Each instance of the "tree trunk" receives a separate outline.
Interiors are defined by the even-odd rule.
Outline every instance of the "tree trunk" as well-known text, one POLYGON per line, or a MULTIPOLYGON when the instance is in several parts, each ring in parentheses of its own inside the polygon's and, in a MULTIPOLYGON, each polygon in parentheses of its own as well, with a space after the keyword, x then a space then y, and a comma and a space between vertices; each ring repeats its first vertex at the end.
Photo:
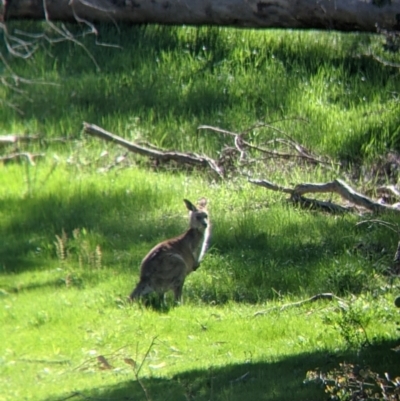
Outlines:
POLYGON ((82 19, 90 21, 126 22, 136 24, 145 23, 234 26, 239 27, 269 28, 318 29, 328 29, 344 31, 357 31, 376 32, 376 26, 389 30, 400 30, 400 0, 150 0, 0 0, 0 20, 25 19, 48 19, 54 21, 78 21, 82 19))

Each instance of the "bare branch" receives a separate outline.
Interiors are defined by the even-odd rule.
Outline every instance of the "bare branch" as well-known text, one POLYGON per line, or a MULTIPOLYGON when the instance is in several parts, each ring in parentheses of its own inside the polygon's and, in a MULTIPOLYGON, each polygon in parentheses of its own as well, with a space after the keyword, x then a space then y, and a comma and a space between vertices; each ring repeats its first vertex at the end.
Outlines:
POLYGON ((275 120, 268 123, 260 122, 256 123, 243 131, 242 134, 246 134, 255 129, 261 128, 264 127, 270 128, 275 131, 280 130, 273 125, 280 122, 293 120, 307 123, 308 121, 305 119, 301 117, 297 116, 294 117, 287 117, 275 120))
POLYGON ((196 129, 203 130, 210 130, 219 133, 235 137, 241 134, 234 133, 220 128, 206 125, 201 125, 196 129))
POLYGON ((57 33, 61 36, 77 45, 83 49, 92 61, 96 67, 98 71, 100 71, 100 67, 94 57, 83 43, 77 40, 71 32, 64 26, 64 32, 60 29, 50 20, 47 8, 46 0, 43 0, 43 8, 44 10, 46 23, 57 33))
POLYGON ((26 159, 33 167, 35 164, 35 159, 38 158, 43 157, 46 155, 42 153, 40 154, 32 154, 28 152, 23 152, 21 153, 15 153, 5 156, 0 157, 0 163, 6 163, 15 160, 19 161, 23 159, 26 159))
POLYGON ((369 224, 378 224, 382 225, 387 228, 399 235, 399 229, 398 225, 388 222, 381 220, 373 219, 369 219, 371 220, 364 220, 357 223, 356 225, 369 224))
POLYGON ((279 152, 273 149, 266 149, 257 145, 254 145, 243 139, 243 135, 247 134, 248 130, 243 133, 236 133, 219 128, 207 125, 202 125, 197 128, 200 130, 209 130, 221 134, 230 136, 234 138, 235 147, 239 151, 240 157, 240 161, 243 161, 245 154, 244 147, 266 154, 272 157, 288 159, 291 158, 303 159, 313 164, 319 164, 326 165, 323 167, 329 167, 329 165, 334 164, 341 165, 338 163, 333 163, 330 161, 326 161, 313 155, 303 146, 294 140, 287 134, 283 131, 269 124, 263 123, 259 123, 253 126, 253 129, 257 127, 267 127, 277 131, 289 139, 284 139, 280 138, 269 141, 268 143, 279 142, 284 144, 294 149, 298 153, 296 154, 279 152))
POLYGON ((370 57, 385 66, 397 68, 400 68, 400 63, 396 63, 385 60, 379 56, 376 55, 371 52, 364 55, 367 57, 370 57))
POLYGON ((24 112, 14 104, 3 100, 0 100, 0 103, 5 105, 10 108, 14 110, 20 115, 24 115, 24 112))
POLYGON ((345 302, 342 298, 338 297, 332 293, 321 293, 313 296, 304 300, 299 301, 269 308, 265 310, 259 311, 255 313, 254 313, 253 317, 264 315, 274 310, 278 310, 282 311, 290 307, 297 307, 302 305, 306 303, 314 302, 321 299, 333 300, 337 300, 341 302, 346 303, 345 302))
POLYGON ((30 142, 30 141, 39 139, 39 135, 2 135, 4 136, 0 136, 0 146, 3 145, 10 144, 14 144, 18 142, 30 142))
POLYGON ((174 161, 181 164, 186 164, 209 168, 221 177, 225 176, 223 170, 219 167, 217 162, 213 159, 207 156, 194 154, 195 153, 185 153, 169 151, 163 151, 152 148, 148 148, 126 140, 123 138, 109 132, 95 125, 83 122, 84 132, 90 135, 98 137, 107 141, 114 142, 126 148, 130 151, 144 156, 153 158, 165 162, 174 161))
POLYGON ((375 213, 379 213, 391 211, 398 213, 400 210, 398 204, 392 205, 378 203, 367 197, 357 192, 342 180, 337 179, 327 183, 318 184, 306 183, 297 185, 293 188, 287 188, 279 186, 265 180, 259 180, 249 179, 249 182, 266 188, 271 190, 278 191, 290 194, 291 196, 290 200, 307 207, 312 206, 336 212, 339 211, 349 211, 349 209, 329 202, 322 202, 317 200, 304 198, 303 195, 307 193, 336 193, 348 201, 371 211, 375 213))
POLYGON ((153 347, 158 336, 155 336, 152 340, 138 368, 135 363, 132 361, 125 361, 128 363, 132 366, 135 377, 137 381, 141 387, 145 395, 147 401, 151 401, 151 398, 149 393, 144 385, 141 380, 139 374, 143 366, 143 365, 147 358, 150 352, 153 347))

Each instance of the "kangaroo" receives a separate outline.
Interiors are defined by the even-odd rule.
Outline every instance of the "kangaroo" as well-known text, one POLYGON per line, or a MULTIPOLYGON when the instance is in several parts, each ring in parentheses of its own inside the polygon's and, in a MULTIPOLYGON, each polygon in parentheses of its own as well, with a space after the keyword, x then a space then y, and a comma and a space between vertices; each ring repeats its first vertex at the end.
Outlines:
POLYGON ((128 299, 133 300, 150 293, 154 292, 158 293, 162 301, 166 292, 170 290, 174 291, 174 298, 176 303, 182 302, 182 290, 186 276, 197 269, 207 249, 210 232, 210 225, 208 221, 208 216, 206 208, 207 200, 203 197, 196 208, 189 200, 184 199, 184 203, 189 211, 189 229, 182 234, 174 238, 163 241, 150 250, 141 262, 140 271, 140 278, 139 282, 130 295, 128 299))

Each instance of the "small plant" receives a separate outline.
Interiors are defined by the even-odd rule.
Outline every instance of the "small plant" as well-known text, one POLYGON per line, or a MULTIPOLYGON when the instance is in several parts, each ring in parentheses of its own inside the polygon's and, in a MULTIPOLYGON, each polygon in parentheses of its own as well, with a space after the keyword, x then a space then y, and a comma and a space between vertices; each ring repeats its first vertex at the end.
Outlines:
POLYGON ((369 319, 362 306, 352 303, 347 304, 340 301, 339 306, 338 314, 333 317, 330 315, 325 317, 325 322, 334 326, 338 331, 349 349, 359 349, 366 345, 370 344, 365 327, 368 323, 369 319))
POLYGON ((325 392, 329 394, 329 400, 336 401, 361 401, 384 400, 396 401, 400 400, 400 377, 396 377, 395 379, 391 379, 388 373, 383 374, 386 377, 382 377, 377 373, 373 371, 368 367, 363 367, 347 363, 341 363, 338 368, 331 371, 326 374, 318 370, 307 372, 305 383, 311 382, 322 383, 325 388, 325 392))
POLYGON ((96 245, 93 251, 88 237, 86 229, 82 228, 82 229, 77 228, 72 231, 72 239, 69 239, 63 228, 61 235, 55 235, 56 239, 54 243, 56 250, 56 254, 61 266, 63 267, 67 259, 70 259, 73 255, 77 256, 80 269, 83 265, 87 265, 94 269, 101 269, 102 265, 102 251, 100 245, 96 245))
POLYGON ((78 257, 79 266, 80 268, 87 265, 95 269, 101 269, 102 265, 102 253, 100 245, 96 245, 94 250, 91 250, 91 245, 87 236, 87 232, 84 228, 82 229, 73 229, 73 245, 76 250, 78 257))
POLYGON ((54 242, 57 257, 60 262, 60 265, 63 266, 66 258, 67 256, 67 244, 68 238, 63 228, 61 235, 62 236, 56 235, 58 234, 55 235, 56 239, 54 242))
POLYGON ((369 278, 367 272, 360 266, 354 263, 348 263, 343 265, 340 269, 335 270, 331 269, 326 273, 326 281, 328 288, 332 289, 332 291, 341 296, 349 293, 356 294, 361 293, 367 286, 368 288, 369 278))

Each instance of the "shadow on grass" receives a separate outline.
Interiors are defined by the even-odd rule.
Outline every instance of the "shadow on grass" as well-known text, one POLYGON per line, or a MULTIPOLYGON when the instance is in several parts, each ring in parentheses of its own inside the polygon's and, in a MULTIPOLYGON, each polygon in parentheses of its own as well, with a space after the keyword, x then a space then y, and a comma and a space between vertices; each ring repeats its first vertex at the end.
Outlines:
MULTIPOLYGON (((18 99, 18 105, 25 113, 18 118, 29 121, 33 118, 46 126, 59 124, 68 115, 76 118, 79 125, 83 120, 98 123, 99 115, 103 119, 116 118, 128 121, 133 116, 142 116, 150 112, 155 120, 162 121, 172 117, 193 119, 193 115, 201 116, 212 115, 229 107, 229 103, 221 85, 200 83, 189 85, 194 75, 198 76, 210 72, 215 64, 226 58, 230 52, 229 47, 218 34, 218 30, 205 28, 190 34, 190 51, 185 46, 186 41, 179 37, 181 29, 162 26, 129 26, 122 24, 117 28, 107 25, 99 28, 105 42, 119 45, 123 48, 97 46, 92 37, 81 40, 101 67, 101 74, 97 74, 95 65, 81 48, 69 42, 61 43, 48 49, 53 56, 39 55, 36 63, 32 62, 31 74, 48 72, 50 82, 53 72, 61 77, 62 90, 49 85, 29 86, 29 99, 22 97, 18 99), (213 51, 213 60, 198 64, 204 70, 195 72, 182 69, 182 82, 176 82, 177 78, 174 71, 170 71, 170 62, 161 60, 163 56, 177 53, 181 55, 189 51, 194 59, 207 47, 213 51), (182 84, 188 87, 188 95, 183 95, 181 91, 182 84)), ((10 23, 10 30, 21 27, 19 22, 10 23)), ((31 30, 43 30, 40 25, 31 24, 31 30)), ((69 26, 73 33, 77 27, 69 26)), ((25 25, 23 30, 29 30, 25 25)))
MULTIPOLYGON (((352 221, 344 219, 336 220, 333 226, 331 219, 322 219, 313 232, 308 217, 294 222, 286 221, 271 232, 261 223, 259 217, 254 217, 254 221, 247 222, 243 227, 239 221, 232 229, 218 229, 212 240, 212 248, 205 260, 200 271, 201 275, 193 275, 185 290, 190 299, 221 303, 231 300, 255 303, 276 297, 276 291, 294 294, 334 292, 338 295, 349 293, 357 294, 368 288, 368 282, 375 273, 373 260, 367 261, 360 255, 350 253, 357 241, 357 229, 352 221)), ((68 239, 63 250, 70 255, 71 266, 76 266, 78 276, 85 275, 85 280, 95 283, 94 275, 86 270, 80 271, 82 256, 88 260, 88 252, 92 252, 99 246, 102 253, 102 268, 111 272, 117 266, 119 273, 136 274, 142 257, 159 241, 176 236, 187 227, 184 204, 179 214, 155 216, 154 211, 163 208, 162 201, 154 190, 140 186, 131 192, 117 190, 104 193, 91 189, 71 194, 55 194, 35 198, 13 199, 9 219, 2 224, 0 235, 4 240, 0 242, 0 263, 3 275, 48 269, 57 259, 57 241, 65 234, 68 239), (80 229, 80 238, 74 239, 75 229, 80 229)), ((10 207, 10 199, 1 199, 0 208, 10 207)), ((389 239, 382 235, 381 241, 388 250, 389 239)), ((218 222, 215 218, 213 224, 218 228, 218 222)), ((55 283, 41 283, 46 287, 55 283)), ((25 289, 36 290, 28 285, 25 289)))
MULTIPOLYGON (((384 67, 369 59, 350 56, 339 58, 326 43, 317 39, 326 34, 315 32, 310 39, 310 46, 301 45, 297 39, 294 46, 291 40, 277 31, 275 40, 262 38, 259 43, 249 44, 255 48, 247 56, 238 59, 233 56, 234 49, 225 32, 220 32, 217 28, 207 27, 187 32, 182 28, 157 26, 127 26, 120 24, 119 29, 108 26, 99 29, 105 42, 121 45, 124 49, 96 46, 92 37, 83 41, 101 66, 101 74, 96 74, 95 67, 88 55, 71 43, 63 43, 50 49, 53 57, 40 56, 36 65, 32 63, 33 74, 43 75, 43 71, 56 74, 64 90, 47 85, 29 87, 29 97, 21 98, 16 102, 25 113, 20 118, 28 123, 33 119, 39 123, 39 128, 47 132, 52 125, 57 133, 61 130, 71 131, 71 120, 77 121, 73 132, 80 132, 82 120, 99 124, 107 121, 107 128, 121 135, 130 129, 133 117, 140 117, 147 125, 168 124, 158 132, 152 132, 153 138, 162 140, 164 146, 174 147, 179 141, 175 126, 169 129, 172 119, 180 125, 185 122, 194 128, 201 122, 228 128, 238 129, 230 111, 244 106, 243 96, 249 106, 249 124, 259 118, 264 118, 266 110, 286 110, 292 101, 291 92, 302 86, 305 77, 310 79, 319 72, 321 61, 332 68, 342 67, 352 75, 364 74, 369 77, 364 89, 366 97, 390 75, 384 67), (260 74, 260 79, 246 81, 247 91, 231 88, 230 81, 237 73, 239 78, 243 67, 260 74), (274 79, 266 78, 262 69, 280 62, 284 66, 275 73, 274 79), (177 69, 169 58, 176 56, 188 64, 177 69), (122 128, 116 121, 126 121, 122 128), (172 135, 165 135, 169 130, 172 135)), ((359 89, 351 92, 351 104, 364 101, 359 89)), ((351 49, 361 41, 360 36, 350 35, 346 39, 351 49)), ((348 158, 362 145, 360 134, 347 154, 348 158)), ((223 141, 215 135, 206 140, 211 143, 222 145, 223 141)), ((334 103, 350 102, 349 95, 339 97, 334 103)), ((232 34, 240 40, 240 33, 232 29, 232 34)), ((77 27, 68 27, 73 31, 77 27)))
MULTIPOLYGON (((276 297, 279 292, 295 294, 313 294, 323 292, 332 292, 340 296, 350 293, 359 294, 364 290, 368 290, 379 270, 380 264, 389 263, 393 256, 389 249, 396 250, 396 243, 390 232, 384 232, 372 240, 351 220, 343 219, 335 221, 335 225, 328 224, 322 215, 317 227, 310 227, 308 219, 293 223, 287 222, 275 228, 272 235, 249 227, 236 236, 230 231, 216 243, 210 253, 215 255, 216 262, 211 258, 208 274, 216 276, 220 294, 224 292, 231 295, 227 296, 226 300, 233 298, 237 300, 244 299, 251 302, 260 302, 276 297), (361 237, 372 251, 365 255, 358 251, 361 237), (216 266, 221 260, 225 267, 216 272, 216 266), (233 287, 235 295, 231 293, 233 287)), ((202 298, 214 297, 211 294, 212 288, 202 290, 202 298)))
POLYGON ((34 198, 14 199, 0 199, 0 208, 10 210, 10 217, 2 224, 0 234, 3 239, 0 243, 0 264, 3 268, 4 273, 14 273, 41 268, 44 258, 56 258, 56 235, 60 237, 65 233, 72 248, 65 251, 76 252, 80 245, 78 240, 72 241, 74 229, 85 230, 86 237, 82 239, 95 246, 100 245, 103 252, 118 250, 127 252, 136 246, 149 246, 155 242, 178 234, 187 226, 187 222, 184 218, 185 210, 182 201, 182 214, 171 216, 163 215, 161 222, 154 217, 154 210, 159 209, 163 201, 158 199, 157 194, 145 188, 136 188, 132 194, 125 191, 117 191, 107 194, 102 194, 95 190, 86 190, 78 194, 56 194, 34 198))
MULTIPOLYGON (((291 400, 302 401, 324 400, 328 398, 322 386, 315 383, 304 383, 307 371, 312 370, 321 370, 325 373, 339 367, 339 363, 345 362, 367 367, 383 376, 386 371, 393 377, 399 374, 398 355, 390 349, 397 344, 393 342, 383 342, 362 350, 360 353, 342 352, 338 354, 326 352, 307 353, 287 356, 277 361, 262 361, 254 362, 250 360, 246 363, 192 370, 177 374, 170 378, 150 377, 139 374, 140 383, 136 381, 133 372, 131 381, 124 381, 114 387, 99 389, 94 389, 52 397, 45 401, 55 401, 68 399, 81 400, 100 399, 118 401, 126 401, 144 399, 156 401, 172 400, 177 401, 191 400, 195 401, 226 400, 239 401, 246 400, 285 401, 291 400)), ((205 354, 204 362, 209 363, 205 354)))

